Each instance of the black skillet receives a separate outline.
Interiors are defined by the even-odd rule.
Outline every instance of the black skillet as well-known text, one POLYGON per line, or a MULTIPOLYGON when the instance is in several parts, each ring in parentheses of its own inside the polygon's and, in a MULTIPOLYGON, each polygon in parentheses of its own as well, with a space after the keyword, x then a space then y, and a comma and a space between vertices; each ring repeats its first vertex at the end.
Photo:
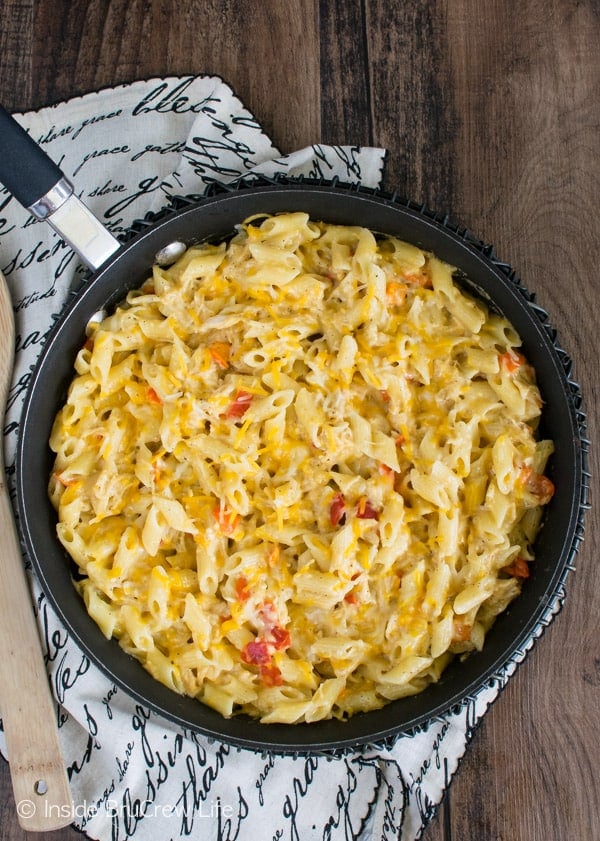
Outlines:
MULTIPOLYGON (((508 662, 520 660, 531 641, 539 636, 564 596, 564 582, 583 534, 583 514, 587 504, 587 487, 585 423, 578 386, 570 379, 571 363, 558 344, 545 314, 506 264, 497 261, 490 248, 423 208, 391 195, 342 184, 310 181, 288 182, 259 180, 214 189, 211 195, 191 201, 181 200, 176 207, 143 224, 134 238, 106 259, 68 304, 46 343, 31 378, 20 425, 16 478, 20 526, 25 545, 46 596, 79 645, 107 676, 136 699, 177 724, 242 747, 283 752, 331 751, 366 743, 381 743, 458 707, 482 687, 493 682, 508 662), (458 282, 508 318, 522 337, 524 353, 534 366, 545 405, 541 433, 557 442, 548 470, 556 488, 536 545, 536 560, 520 597, 501 615, 487 637, 483 651, 451 664, 437 683, 416 696, 393 702, 378 711, 355 715, 348 722, 331 721, 294 725, 264 725, 243 716, 227 719, 197 701, 180 696, 158 683, 113 640, 107 641, 87 613, 71 582, 76 569, 55 536, 56 516, 45 491, 53 459, 47 443, 54 418, 73 376, 72 363, 84 340, 86 324, 95 312, 113 307, 132 288, 142 285, 158 252, 170 243, 221 240, 232 235, 235 226, 252 214, 299 210, 308 212, 313 218, 337 224, 356 224, 415 243, 458 268, 458 282)), ((4 147, 0 178, 28 208, 64 176, 3 111, 0 115, 0 138, 4 147), (33 188, 20 186, 24 170, 38 173, 33 188), (6 165, 7 150, 12 145, 16 156, 27 165, 6 165)))

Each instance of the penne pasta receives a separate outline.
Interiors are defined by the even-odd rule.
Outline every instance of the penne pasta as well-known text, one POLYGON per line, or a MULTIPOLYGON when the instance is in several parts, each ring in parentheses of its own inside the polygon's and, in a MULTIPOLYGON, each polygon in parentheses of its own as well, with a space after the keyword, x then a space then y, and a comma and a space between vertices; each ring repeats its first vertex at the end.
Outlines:
POLYGON ((228 243, 194 245, 170 268, 156 267, 144 288, 131 291, 112 314, 89 325, 87 342, 77 356, 69 395, 54 424, 49 443, 56 456, 48 491, 57 512, 57 536, 79 570, 77 586, 91 618, 162 683, 229 716, 244 713, 268 723, 292 724, 347 717, 417 693, 438 679, 454 655, 481 649, 494 620, 520 592, 553 485, 544 473, 554 445, 535 439, 542 403, 533 371, 519 351, 520 339, 510 323, 462 290, 450 266, 416 246, 354 226, 328 225, 297 212, 247 218, 228 243))

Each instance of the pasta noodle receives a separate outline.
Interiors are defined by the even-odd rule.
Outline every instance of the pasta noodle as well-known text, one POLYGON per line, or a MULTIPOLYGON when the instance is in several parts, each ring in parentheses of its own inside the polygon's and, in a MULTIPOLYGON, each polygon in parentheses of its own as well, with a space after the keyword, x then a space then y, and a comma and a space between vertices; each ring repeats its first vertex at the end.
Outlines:
POLYGON ((50 443, 56 457, 48 491, 58 513, 57 535, 79 569, 76 585, 93 620, 169 688, 196 698, 227 716, 244 713, 268 723, 294 723, 346 717, 416 693, 438 679, 451 658, 481 647, 494 619, 517 596, 534 557, 532 546, 554 486, 544 473, 553 443, 535 439, 542 403, 533 370, 518 350, 520 341, 510 323, 461 290, 452 267, 415 246, 356 227, 324 224, 300 212, 248 218, 228 243, 194 245, 170 268, 159 268, 108 317, 90 323, 88 340, 77 356, 69 397, 55 420, 50 443))

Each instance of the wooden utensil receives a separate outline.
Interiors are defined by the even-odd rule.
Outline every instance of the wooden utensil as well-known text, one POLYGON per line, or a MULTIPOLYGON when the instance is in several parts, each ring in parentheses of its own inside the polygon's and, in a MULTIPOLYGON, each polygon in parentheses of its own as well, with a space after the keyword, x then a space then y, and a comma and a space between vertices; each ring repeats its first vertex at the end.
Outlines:
MULTIPOLYGON (((3 450, 0 446, 0 711, 2 715, 14 795, 20 824, 26 831, 48 831, 62 827, 72 822, 72 800, 57 729, 57 718, 42 654, 40 642, 5 478, 3 450)), ((4 416, 14 357, 14 323, 12 305, 4 277, 0 274, 0 408, 4 416)))

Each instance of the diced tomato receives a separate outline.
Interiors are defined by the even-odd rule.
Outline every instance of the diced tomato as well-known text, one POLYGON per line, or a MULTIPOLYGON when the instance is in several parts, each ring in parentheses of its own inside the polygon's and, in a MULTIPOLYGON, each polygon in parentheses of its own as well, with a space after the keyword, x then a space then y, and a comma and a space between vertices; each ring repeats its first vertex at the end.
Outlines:
POLYGON ((236 579, 235 585, 235 589, 236 597, 239 602, 243 602, 247 601, 250 596, 250 592, 248 582, 245 576, 241 575, 236 579))
POLYGON ((346 509, 345 501, 342 495, 338 493, 334 498, 330 506, 329 518, 332 525, 335 526, 339 525, 344 520, 346 509))
POLYGON ((242 650, 241 655, 242 661, 250 665, 254 665, 259 667, 260 678, 266 686, 278 686, 282 684, 282 676, 278 667, 273 663, 268 644, 263 640, 255 640, 246 644, 242 650))
POLYGON ((234 531, 240 519, 239 514, 226 508, 217 505, 213 510, 213 515, 218 524, 220 532, 224 535, 231 535, 234 531))
POLYGON ((271 663, 271 656, 268 645, 266 641, 257 639, 249 642, 245 645, 241 652, 241 658, 244 663, 253 665, 264 666, 271 663))
POLYGON ((270 633, 271 640, 273 645, 276 650, 284 650, 290 647, 291 641, 289 632, 284 628, 279 626, 275 626, 270 633))
POLYGON ((525 359, 523 355, 515 351, 508 351, 500 355, 500 366, 506 371, 511 374, 515 372, 525 363, 525 359))
POLYGON ((161 399, 153 387, 149 387, 146 392, 146 395, 149 402, 155 405, 162 405, 162 401, 161 399))
POLYGON ((358 502, 357 506, 356 517, 363 519, 373 519, 377 520, 379 518, 379 514, 368 499, 365 497, 361 497, 358 502))
POLYGON ((519 556, 518 556, 508 565, 502 568, 502 571, 511 576, 518 578, 525 579, 529 577, 530 573, 529 565, 526 560, 519 556))
POLYGON ((216 342, 209 346, 209 351, 212 359, 219 368, 226 369, 229 367, 229 357, 231 346, 225 342, 216 342))
POLYGON ((472 631, 472 626, 468 624, 455 620, 453 624, 453 635, 452 640, 455 642, 462 642, 467 641, 470 639, 472 631))
POLYGON ((270 687, 277 686, 281 686, 283 682, 281 672, 277 666, 271 663, 272 664, 262 665, 260 667, 260 676, 264 685, 270 687))
POLYGON ((353 591, 349 591, 344 597, 344 601, 351 605, 355 605, 359 603, 359 596, 353 591))
POLYGON ((253 395, 243 390, 238 390, 234 399, 227 410, 226 417, 231 418, 238 418, 242 417, 249 407, 253 398, 253 395))
POLYGON ((521 480, 524 487, 529 493, 538 498, 540 505, 546 505, 552 498, 555 492, 555 487, 552 481, 547 477, 541 474, 535 473, 531 467, 524 467, 521 473, 521 480))

